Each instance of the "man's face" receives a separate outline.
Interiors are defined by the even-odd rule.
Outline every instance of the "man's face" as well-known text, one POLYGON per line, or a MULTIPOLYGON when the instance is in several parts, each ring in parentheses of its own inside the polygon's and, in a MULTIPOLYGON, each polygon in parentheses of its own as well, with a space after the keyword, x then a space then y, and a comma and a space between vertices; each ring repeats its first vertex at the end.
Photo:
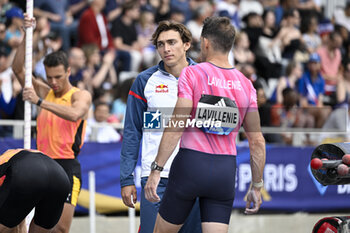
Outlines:
POLYGON ((106 122, 109 116, 109 107, 106 105, 102 104, 97 106, 94 113, 95 119, 98 122, 106 122))
POLYGON ((308 65, 309 70, 312 75, 316 75, 320 70, 320 63, 316 62, 309 62, 308 65))
POLYGON ((79 69, 83 68, 85 66, 85 62, 86 60, 84 54, 82 50, 77 48, 73 48, 70 53, 69 62, 69 63, 71 67, 75 67, 79 69))
POLYGON ((339 48, 342 46, 343 41, 341 36, 337 34, 337 35, 334 36, 334 40, 330 42, 332 43, 332 46, 334 49, 339 48))
POLYGON ((134 20, 138 20, 140 16, 140 10, 139 6, 136 6, 132 8, 129 12, 130 17, 134 20))
POLYGON ((293 92, 288 93, 283 99, 283 105, 288 108, 290 108, 294 107, 297 103, 298 97, 296 93, 296 92, 293 91, 293 92))
POLYGON ((190 47, 190 43, 189 42, 183 43, 181 38, 179 32, 172 30, 168 30, 170 31, 164 31, 160 33, 157 42, 157 50, 160 56, 164 62, 165 66, 172 67, 186 60, 186 52, 189 48, 190 47))
POLYGON ((61 94, 69 83, 68 76, 69 78, 70 72, 70 68, 66 69, 68 70, 66 72, 63 65, 59 65, 55 67, 45 67, 47 78, 48 83, 49 85, 53 90, 55 94, 61 94))

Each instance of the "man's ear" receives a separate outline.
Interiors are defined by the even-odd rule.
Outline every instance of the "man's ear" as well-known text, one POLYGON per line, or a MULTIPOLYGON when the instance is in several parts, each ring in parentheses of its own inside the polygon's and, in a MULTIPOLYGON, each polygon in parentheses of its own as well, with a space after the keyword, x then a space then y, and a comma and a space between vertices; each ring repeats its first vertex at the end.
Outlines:
POLYGON ((203 37, 203 38, 202 42, 205 44, 203 44, 206 49, 208 48, 210 43, 208 39, 203 37))
POLYGON ((190 49, 191 45, 191 42, 185 42, 184 44, 184 48, 186 52, 190 49))
POLYGON ((69 67, 68 66, 66 73, 68 74, 68 78, 70 76, 71 72, 71 68, 69 67))

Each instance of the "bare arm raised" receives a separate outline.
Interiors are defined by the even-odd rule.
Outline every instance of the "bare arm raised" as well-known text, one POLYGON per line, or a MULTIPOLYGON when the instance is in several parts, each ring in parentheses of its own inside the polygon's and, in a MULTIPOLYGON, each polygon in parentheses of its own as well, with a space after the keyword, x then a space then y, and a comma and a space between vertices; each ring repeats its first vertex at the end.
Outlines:
MULTIPOLYGON (((25 70, 24 66, 25 60, 25 42, 26 34, 23 39, 23 40, 18 48, 12 65, 12 69, 15 75, 22 86, 23 88, 25 84, 25 70)), ((50 87, 46 84, 32 77, 32 83, 35 90, 37 94, 40 98, 45 98, 48 93, 50 89, 50 87)), ((24 17, 24 27, 26 28, 30 27, 34 27, 35 23, 35 18, 30 18, 25 12, 24 17)))

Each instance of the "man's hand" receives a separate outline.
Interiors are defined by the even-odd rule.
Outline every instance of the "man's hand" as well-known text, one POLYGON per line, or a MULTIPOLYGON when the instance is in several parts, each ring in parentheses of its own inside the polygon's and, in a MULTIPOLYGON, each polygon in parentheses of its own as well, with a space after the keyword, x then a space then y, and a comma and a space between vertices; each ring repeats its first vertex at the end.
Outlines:
POLYGON ((39 100, 39 98, 34 89, 32 88, 34 87, 24 87, 23 92, 23 99, 24 101, 28 101, 33 104, 37 104, 39 100))
POLYGON ((36 19, 34 17, 32 18, 29 17, 27 13, 24 13, 24 24, 23 26, 26 30, 26 28, 33 27, 33 31, 35 29, 36 25, 36 19))
POLYGON ((157 194, 157 189, 160 179, 160 172, 158 171, 152 171, 148 179, 144 191, 145 189, 145 196, 148 201, 153 202, 159 202, 160 200, 159 196, 157 194))
POLYGON ((261 204, 262 204, 261 195, 261 188, 256 188, 252 187, 248 192, 247 197, 246 208, 244 213, 247 214, 253 214, 257 213, 259 209, 261 204), (251 209, 251 204, 253 205, 251 209))
POLYGON ((137 202, 137 193, 135 185, 131 185, 129 186, 125 186, 121 188, 121 194, 123 202, 125 205, 131 208, 135 208, 134 204, 137 202))

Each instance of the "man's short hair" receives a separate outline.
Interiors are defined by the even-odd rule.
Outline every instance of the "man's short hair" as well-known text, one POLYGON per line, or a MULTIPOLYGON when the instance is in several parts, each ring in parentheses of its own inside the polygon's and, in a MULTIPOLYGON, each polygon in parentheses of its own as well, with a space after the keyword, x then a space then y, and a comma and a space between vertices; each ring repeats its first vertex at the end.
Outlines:
POLYGON ((66 53, 62 51, 55 51, 57 52, 53 52, 45 56, 44 63, 45 67, 56 67, 60 65, 63 65, 66 72, 69 66, 68 61, 68 59, 66 53))
POLYGON ((236 31, 234 27, 231 23, 229 18, 225 17, 209 17, 204 20, 204 23, 201 35, 201 37, 208 39, 213 47, 214 50, 219 51, 225 53, 229 52, 232 48, 236 34, 236 31))
POLYGON ((184 25, 180 23, 166 20, 160 22, 159 25, 154 33, 153 33, 151 41, 157 47, 158 38, 161 32, 172 30, 177 31, 180 35, 181 39, 183 43, 191 42, 192 40, 192 35, 189 29, 184 25))
POLYGON ((138 7, 139 7, 138 2, 137 0, 133 0, 129 1, 125 1, 122 5, 121 7, 122 9, 121 15, 125 15, 126 12, 133 9, 133 8, 138 7))

